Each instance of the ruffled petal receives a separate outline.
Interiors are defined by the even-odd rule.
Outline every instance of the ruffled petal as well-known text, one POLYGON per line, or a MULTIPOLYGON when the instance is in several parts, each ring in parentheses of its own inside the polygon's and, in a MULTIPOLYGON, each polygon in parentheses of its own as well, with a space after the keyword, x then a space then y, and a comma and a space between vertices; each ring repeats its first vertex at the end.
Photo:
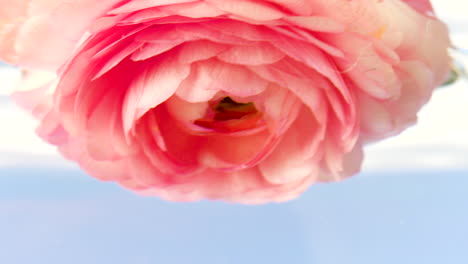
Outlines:
POLYGON ((268 84, 266 81, 242 66, 225 63, 214 59, 193 63, 190 76, 180 84, 178 95, 190 102, 199 102, 201 99, 213 96, 218 91, 222 91, 227 94, 242 97, 252 96, 260 93, 265 90, 268 84))
POLYGON ((131 83, 126 94, 123 106, 123 119, 124 129, 127 133, 131 128, 136 120, 142 116, 150 109, 157 106, 174 94, 181 81, 187 77, 190 71, 190 69, 188 65, 178 63, 174 60, 169 60, 156 61, 149 63, 145 63, 140 72, 131 83))
POLYGON ((236 46, 232 47, 216 56, 221 60, 228 63, 244 65, 254 65, 269 64, 274 63, 282 59, 286 55, 281 52, 271 45, 267 43, 256 43, 255 45, 241 46, 236 46))
POLYGON ((310 175, 314 175, 319 171, 321 158, 317 158, 318 148, 325 135, 325 130, 323 126, 316 121, 312 113, 307 108, 303 108, 296 120, 283 137, 282 141, 269 156, 259 164, 259 169, 266 180, 274 184, 283 184, 298 181, 310 175))

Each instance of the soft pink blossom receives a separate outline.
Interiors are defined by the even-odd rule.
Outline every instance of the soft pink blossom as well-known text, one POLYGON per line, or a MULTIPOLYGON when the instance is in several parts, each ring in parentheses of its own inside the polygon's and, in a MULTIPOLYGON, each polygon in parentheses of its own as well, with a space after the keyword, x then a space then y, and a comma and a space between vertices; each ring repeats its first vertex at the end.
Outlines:
POLYGON ((142 194, 159 196, 169 200, 188 201, 206 198, 248 203, 289 200, 297 196, 313 183, 339 180, 357 173, 361 165, 363 144, 397 134, 416 122, 416 113, 429 99, 434 88, 444 81, 449 68, 447 28, 432 13, 432 8, 428 0, 302 0, 160 0, 118 1, 65 0, 31 1, 6 1, 15 10, 0 14, 0 54, 3 59, 30 69, 57 69, 57 77, 37 89, 18 92, 16 97, 40 119, 39 135, 56 146, 66 158, 76 161, 94 177, 107 181, 113 181, 142 194))

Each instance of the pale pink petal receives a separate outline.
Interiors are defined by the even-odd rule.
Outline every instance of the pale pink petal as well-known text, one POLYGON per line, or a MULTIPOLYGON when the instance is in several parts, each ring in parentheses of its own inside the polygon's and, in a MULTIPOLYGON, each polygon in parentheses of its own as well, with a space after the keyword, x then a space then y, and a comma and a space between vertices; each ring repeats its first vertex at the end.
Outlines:
POLYGON ((360 131, 359 118, 357 114, 356 106, 352 105, 349 108, 349 117, 346 118, 346 122, 344 123, 336 118, 336 115, 330 114, 328 120, 327 127, 328 131, 327 132, 329 141, 339 150, 341 154, 351 151, 354 147, 360 135, 360 131))
POLYGON ((280 86, 288 89, 299 98, 301 98, 302 102, 310 108, 319 122, 324 123, 326 122, 327 114, 327 107, 325 103, 326 101, 323 93, 317 83, 320 83, 320 76, 312 72, 304 73, 302 68, 293 61, 284 60, 275 64, 266 66, 254 66, 249 68, 263 78, 276 83, 280 86))
POLYGON ((284 134, 295 120, 302 106, 302 101, 289 90, 274 83, 270 83, 267 89, 257 97, 253 97, 250 101, 254 102, 258 109, 264 112, 264 117, 267 126, 272 134, 275 134, 279 137, 284 134))
POLYGON ((376 53, 381 59, 391 65, 397 65, 401 60, 399 55, 392 47, 387 45, 382 41, 377 40, 373 42, 373 46, 376 53))
MULTIPOLYGON (((104 65, 100 67, 100 69, 93 78, 92 80, 94 80, 100 77, 112 69, 120 63, 126 58, 133 54, 136 50, 140 49, 143 44, 141 43, 136 42, 132 42, 127 45, 126 45, 120 50, 116 50, 116 54, 111 54, 111 57, 107 60, 106 60, 104 65)), ((126 44, 128 43, 123 43, 126 44)))
MULTIPOLYGON (((326 54, 336 57, 343 58, 345 54, 341 50, 333 46, 329 43, 320 39, 315 36, 317 33, 313 34, 309 31, 300 28, 289 26, 283 27, 269 27, 273 30, 283 35, 291 38, 295 40, 296 39, 307 43, 318 48, 326 54)), ((278 38, 283 39, 282 36, 278 38)))
MULTIPOLYGON (((92 81, 89 80, 81 82, 75 93, 65 96, 60 96, 60 100, 57 104, 59 108, 62 117, 62 121, 69 131, 74 134, 81 133, 78 131, 86 130, 86 123, 89 117, 103 99, 112 91, 112 96, 120 96, 115 98, 121 104, 123 94, 131 81, 132 75, 138 72, 133 63, 125 60, 125 62, 118 65, 111 71, 102 77, 92 81)), ((119 105, 119 112, 122 106, 119 105)), ((62 82, 59 87, 61 89, 62 82)))
POLYGON ((124 136, 121 118, 121 107, 123 99, 123 89, 104 89, 106 92, 97 105, 90 113, 86 125, 86 135, 87 149, 89 156, 96 160, 112 160, 119 159, 124 156, 134 155, 138 149, 135 145, 129 146, 124 136))
POLYGON ((186 101, 191 103, 206 102, 212 99, 220 90, 216 87, 210 84, 211 81, 209 76, 207 76, 205 71, 203 71, 203 68, 196 65, 192 66, 190 75, 185 79, 180 84, 176 91, 176 95, 186 101))
POLYGON ((190 164, 183 164, 177 161, 177 157, 173 158, 169 152, 161 130, 161 125, 158 124, 158 111, 152 111, 143 116, 141 122, 137 123, 136 133, 138 136, 138 144, 140 145, 145 156, 160 173, 172 175, 173 180, 177 174, 185 174, 193 171, 197 168, 190 164))
POLYGON ((111 134, 116 119, 119 118, 118 113, 118 100, 113 100, 112 96, 106 96, 99 103, 98 107, 93 111, 88 120, 87 125, 87 150, 91 158, 95 160, 114 160, 120 157, 114 149, 111 134))
POLYGON ((128 158, 128 175, 133 181, 137 182, 142 186, 160 187, 158 188, 166 187, 170 182, 170 175, 162 173, 158 168, 154 166, 142 152, 140 155, 135 155, 128 158))
POLYGON ((132 54, 131 59, 134 61, 143 61, 156 56, 174 48, 175 47, 186 41, 182 39, 178 40, 168 40, 160 42, 147 43, 145 44, 135 52, 132 54))
POLYGON ((215 56, 224 50, 228 49, 230 46, 212 42, 207 40, 200 40, 196 41, 188 42, 182 45, 179 51, 179 59, 178 57, 180 63, 185 63, 189 64, 201 60, 205 60, 211 58, 215 56))
POLYGON ((124 130, 128 132, 136 120, 142 116, 150 109, 157 106, 169 98, 175 92, 181 81, 187 77, 190 71, 189 66, 187 65, 177 63, 175 60, 161 59, 161 61, 155 61, 151 63, 146 63, 141 70, 129 86, 123 105, 123 118, 124 130))
POLYGON ((223 91, 228 94, 243 97, 255 95, 260 93, 265 90, 268 84, 265 80, 241 66, 221 62, 217 60, 213 59, 194 63, 192 67, 192 74, 180 84, 179 90, 180 88, 179 96, 193 102, 197 102, 199 98, 204 98, 213 95, 215 91, 223 91), (200 91, 201 95, 197 95, 198 91, 200 91))
MULTIPOLYGON (((82 53, 86 51, 94 51, 92 57, 94 60, 99 59, 116 52, 116 50, 125 49, 125 46, 130 45, 133 41, 136 36, 149 27, 149 25, 138 25, 134 26, 123 27, 118 29, 112 28, 104 30, 103 32, 88 39, 83 45, 83 49, 78 52, 82 53)), ((131 45, 138 45, 136 43, 131 45)))
POLYGON ((69 135, 60 122, 60 118, 58 113, 53 111, 49 111, 42 119, 39 125, 36 129, 36 133, 42 138, 50 144, 59 145, 66 143, 69 137, 69 135))
POLYGON ((156 19, 163 18, 170 16, 170 14, 166 12, 162 11, 160 7, 152 7, 154 8, 149 8, 133 12, 133 13, 126 14, 126 13, 119 15, 113 16, 115 17, 119 17, 118 25, 130 25, 139 24, 151 21, 156 19), (120 16, 125 16, 121 19, 120 16))
POLYGON ((284 38, 283 41, 274 42, 273 45, 292 58, 301 62, 315 70, 323 76, 329 79, 333 84, 342 94, 342 95, 346 101, 350 101, 350 95, 345 83, 344 82, 336 67, 330 59, 320 50, 312 45, 304 42, 296 41, 288 41, 284 38))
POLYGON ((269 141, 270 135, 265 129, 261 132, 253 135, 239 137, 219 134, 217 135, 213 135, 206 139, 205 143, 200 151, 200 163, 209 168, 214 169, 230 169, 231 167, 238 168, 245 168, 244 164, 248 163, 258 155, 265 151, 269 152, 269 149, 265 149, 265 148, 269 141))
POLYGON ((210 17, 210 18, 220 16, 227 13, 221 10, 220 10, 214 6, 203 1, 195 1, 193 2, 164 6, 160 9, 165 12, 179 16, 184 16, 193 18, 197 18, 210 17))
POLYGON ((346 27, 347 26, 337 21, 327 17, 313 16, 289 16, 284 19, 293 24, 304 28, 313 31, 324 32, 335 33, 339 33, 345 31, 346 27))
POLYGON ((337 155, 337 153, 332 151, 333 148, 327 148, 327 163, 331 171, 326 170, 322 170, 317 176, 317 181, 322 182, 328 182, 339 181, 354 175, 360 171, 362 163, 364 156, 362 146, 360 142, 357 142, 354 148, 349 152, 341 155, 337 155))
MULTIPOLYGON (((216 36, 217 35, 225 34, 231 36, 236 36, 243 39, 251 41, 267 41, 267 42, 275 40, 274 31, 267 28, 263 26, 254 26, 250 24, 244 22, 233 20, 227 20, 219 19, 217 20, 210 21, 203 23, 203 27, 215 32, 216 36)), ((257 44, 252 42, 251 44, 257 44)))
POLYGON ((281 18, 286 14, 277 9, 273 5, 269 5, 265 3, 260 3, 251 1, 241 0, 206 0, 206 2, 214 5, 219 9, 231 14, 242 17, 254 20, 262 21, 271 20, 275 20, 281 18))
POLYGON ((398 68, 400 71, 400 78, 407 80, 404 84, 402 95, 395 101, 390 102, 390 104, 394 103, 399 106, 392 110, 400 111, 400 116, 406 113, 416 113, 424 104, 428 102, 431 96, 437 80, 433 80, 438 77, 424 64, 419 61, 406 61, 399 64, 398 68))
POLYGON ((290 10, 298 15, 311 15, 314 13, 312 12, 317 12, 317 5, 316 1, 312 1, 284 0, 270 0, 270 2, 274 3, 281 6, 286 9, 290 10))
POLYGON ((136 1, 129 1, 125 4, 111 10, 107 13, 113 15, 123 13, 128 13, 133 12, 144 9, 154 7, 166 5, 178 4, 183 3, 195 2, 197 0, 140 0, 136 1))
POLYGON ((361 132, 366 140, 373 140, 377 137, 384 137, 389 136, 396 126, 395 122, 391 114, 385 105, 375 99, 364 94, 360 96, 358 101, 360 105, 361 111, 360 109, 361 132))
POLYGON ((218 57, 221 60, 229 63, 245 65, 252 65, 267 64, 274 63, 282 59, 285 55, 277 49, 271 45, 267 43, 258 43, 254 45, 240 46, 235 46, 219 54, 218 57))
POLYGON ((312 44, 313 48, 320 48, 326 53, 338 57, 342 57, 343 55, 341 51, 318 39, 311 34, 306 33, 302 30, 295 27, 277 27, 271 26, 267 27, 262 25, 254 26, 250 24, 238 21, 226 20, 217 20, 213 21, 209 21, 203 24, 203 26, 216 31, 221 36, 225 37, 225 35, 241 37, 240 38, 252 41, 265 41, 274 44, 280 41, 284 41, 288 42, 298 40, 304 41, 308 44, 312 44))
POLYGON ((184 126, 188 127, 192 127, 187 124, 193 124, 194 121, 201 118, 205 116, 206 112, 209 107, 208 101, 212 98, 206 98, 208 99, 198 102, 192 102, 188 101, 181 97, 176 93, 176 96, 173 96, 166 101, 165 104, 166 107, 171 116, 184 126))
POLYGON ((402 94, 398 99, 383 104, 365 96, 361 96, 359 102, 362 108, 361 113, 361 125, 363 129, 363 134, 367 140, 371 141, 397 134, 407 127, 415 123, 417 119, 416 113, 429 99, 431 94, 434 80, 434 75, 426 66, 419 62, 414 61, 410 62, 403 62, 399 65, 400 73, 400 78, 407 80, 403 85, 402 94))
POLYGON ((155 115, 158 126, 159 132, 165 143, 166 154, 172 159, 174 163, 182 167, 195 167, 199 166, 198 155, 200 149, 206 139, 192 135, 171 116, 164 104, 155 109, 157 111, 155 115))
POLYGON ((325 129, 315 119, 312 113, 308 110, 303 108, 296 120, 283 137, 280 144, 276 148, 266 159, 259 164, 260 171, 269 182, 276 184, 282 184, 299 180, 318 171, 320 165, 319 160, 314 160, 314 157, 317 153, 318 148, 325 135, 325 129))
MULTIPOLYGON (((128 170, 128 159, 123 159, 108 161, 99 161, 95 160, 88 156, 82 151, 80 156, 73 156, 73 159, 76 159, 79 163, 81 168, 90 173, 95 177, 100 180, 107 181, 120 181, 124 179, 128 178, 127 172, 128 170)), ((67 150, 62 147, 62 152, 67 150)), ((72 146, 66 146, 69 148, 72 146)))
POLYGON ((364 39, 358 36, 342 34, 333 37, 329 37, 328 40, 347 53, 346 59, 335 59, 342 73, 350 77, 356 83, 358 88, 372 96, 379 99, 386 99, 398 97, 401 91, 401 83, 396 74, 392 65, 388 62, 383 60, 376 51, 372 42, 364 39))
POLYGON ((177 40, 184 39, 185 41, 200 40, 204 39, 212 41, 218 43, 238 45, 242 45, 255 44, 252 42, 244 39, 237 36, 229 35, 221 35, 211 30, 204 25, 188 24, 180 24, 173 27, 161 27, 153 28, 137 36, 136 39, 138 41, 151 43, 152 41, 157 43, 163 40, 177 40))

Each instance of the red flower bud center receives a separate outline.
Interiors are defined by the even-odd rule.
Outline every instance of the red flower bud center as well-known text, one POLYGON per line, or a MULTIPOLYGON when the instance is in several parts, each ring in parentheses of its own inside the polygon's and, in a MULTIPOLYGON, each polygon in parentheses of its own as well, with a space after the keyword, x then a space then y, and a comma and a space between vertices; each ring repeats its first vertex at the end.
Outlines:
POLYGON ((225 97, 210 107, 205 117, 195 120, 194 124, 220 132, 227 133, 240 131, 254 128, 258 126, 259 122, 262 118, 262 113, 257 110, 253 102, 241 103, 235 101, 229 97, 225 97))

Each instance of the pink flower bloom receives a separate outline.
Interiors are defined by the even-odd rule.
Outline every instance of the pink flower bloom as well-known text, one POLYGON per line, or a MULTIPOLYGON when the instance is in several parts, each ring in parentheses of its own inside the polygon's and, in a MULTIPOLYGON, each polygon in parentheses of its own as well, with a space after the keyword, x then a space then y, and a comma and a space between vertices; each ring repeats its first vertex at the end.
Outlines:
POLYGON ((40 119, 39 135, 59 148, 65 157, 76 161, 93 176, 106 181, 115 181, 142 194, 159 196, 169 200, 188 201, 206 198, 248 203, 283 201, 294 198, 313 183, 339 180, 357 173, 360 168, 363 144, 397 134, 416 121, 416 113, 429 99, 434 88, 444 81, 449 68, 447 28, 432 15, 432 8, 428 0, 311 0, 307 1, 277 0, 127 0, 15 1, 3 5, 13 6, 13 11, 0 14, 0 53, 3 59, 33 69, 59 69, 55 80, 37 89, 19 92, 16 97, 40 119))

